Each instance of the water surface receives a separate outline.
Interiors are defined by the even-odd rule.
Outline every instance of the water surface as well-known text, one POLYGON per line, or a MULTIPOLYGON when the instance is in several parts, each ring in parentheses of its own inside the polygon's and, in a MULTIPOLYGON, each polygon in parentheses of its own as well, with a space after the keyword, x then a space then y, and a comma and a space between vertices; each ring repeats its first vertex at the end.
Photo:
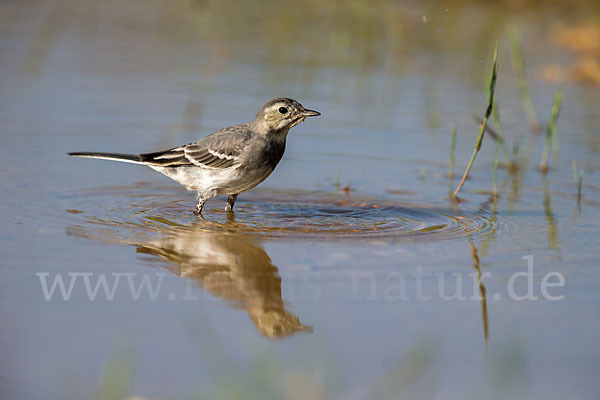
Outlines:
MULTIPOLYGON (((547 64, 572 65, 578 56, 556 46, 547 20, 561 14, 560 24, 580 24, 587 11, 462 5, 443 7, 435 2, 405 6, 384 2, 376 8, 358 0, 350 7, 309 2, 258 3, 242 10, 226 2, 94 1, 6 2, 0 21, 3 56, 0 66, 2 139, 0 228, 1 397, 20 399, 119 398, 136 395, 146 398, 449 398, 597 398, 600 390, 596 372, 600 369, 598 275, 600 206, 598 147, 598 86, 569 83, 559 121, 560 149, 546 177, 537 170, 544 135, 530 134, 512 69, 507 28, 515 23, 521 31, 534 103, 541 124, 548 119, 556 83, 541 79, 540 68, 547 64), (194 196, 148 167, 66 157, 67 150, 148 152, 189 142, 225 126, 250 120, 268 98, 288 95, 324 115, 292 129, 284 158, 272 176, 259 187, 239 197, 234 215, 223 212, 224 197, 207 202, 203 220, 192 215, 194 196), (457 123, 456 175, 461 172, 470 156, 477 128, 472 116, 485 110, 484 79, 489 72, 494 39, 500 38, 500 74, 497 99, 504 133, 511 144, 525 132, 521 155, 526 161, 518 173, 498 170, 498 198, 491 196, 495 144, 487 137, 458 203, 447 198, 458 180, 448 180, 450 130, 457 123), (511 300, 507 287, 512 275, 527 271, 528 256, 533 256, 533 301, 511 300), (58 277, 78 276, 68 301, 56 293, 46 302, 41 280, 58 277), (83 281, 88 278, 93 289, 99 277, 120 281, 109 301, 102 288, 91 301, 83 281), (565 297, 555 302, 543 297, 540 286, 549 272, 564 276, 564 286, 548 288, 549 295, 565 297), (137 285, 144 279, 161 290, 131 295, 129 279, 137 285), (579 199, 571 168, 584 169, 583 197, 579 199)), ((518 295, 528 292, 525 278, 514 286, 518 295)))

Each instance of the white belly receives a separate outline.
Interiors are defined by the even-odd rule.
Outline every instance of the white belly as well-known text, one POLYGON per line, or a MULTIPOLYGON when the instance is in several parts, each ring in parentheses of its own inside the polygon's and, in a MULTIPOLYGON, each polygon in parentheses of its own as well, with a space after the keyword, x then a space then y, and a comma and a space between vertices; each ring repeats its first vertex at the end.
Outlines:
POLYGON ((195 166, 191 167, 171 167, 149 166, 159 172, 160 172, 184 186, 189 190, 197 192, 200 197, 207 199, 222 194, 237 194, 251 189, 266 179, 272 171, 272 169, 263 169, 250 171, 233 167, 221 169, 217 168, 204 168, 195 166))

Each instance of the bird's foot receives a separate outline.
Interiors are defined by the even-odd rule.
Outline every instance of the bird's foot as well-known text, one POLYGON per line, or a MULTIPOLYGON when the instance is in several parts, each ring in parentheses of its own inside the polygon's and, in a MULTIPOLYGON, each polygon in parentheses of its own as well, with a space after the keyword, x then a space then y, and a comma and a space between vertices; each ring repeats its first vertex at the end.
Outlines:
POLYGON ((204 200, 200 200, 196 206, 193 212, 196 215, 201 216, 202 214, 203 207, 206 201, 204 200))
POLYGON ((234 195, 229 195, 228 197, 226 206, 224 210, 230 212, 234 211, 233 210, 234 205, 238 195, 236 194, 232 194, 234 195))

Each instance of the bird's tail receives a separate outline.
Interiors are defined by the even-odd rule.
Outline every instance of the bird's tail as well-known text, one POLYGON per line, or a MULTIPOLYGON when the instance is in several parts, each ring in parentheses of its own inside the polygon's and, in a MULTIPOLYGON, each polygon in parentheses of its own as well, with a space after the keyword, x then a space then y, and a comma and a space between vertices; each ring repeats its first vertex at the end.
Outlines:
POLYGON ((89 158, 109 160, 131 163, 138 164, 142 164, 144 163, 140 160, 140 156, 136 154, 106 153, 98 152, 69 152, 68 155, 76 157, 89 158))

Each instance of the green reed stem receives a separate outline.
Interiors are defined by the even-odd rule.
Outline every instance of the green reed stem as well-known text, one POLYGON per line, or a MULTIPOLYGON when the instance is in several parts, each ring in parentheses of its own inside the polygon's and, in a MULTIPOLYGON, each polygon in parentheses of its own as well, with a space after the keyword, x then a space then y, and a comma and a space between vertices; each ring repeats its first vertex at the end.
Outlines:
POLYGON ((582 184, 584 172, 582 168, 582 171, 581 169, 579 174, 577 174, 577 169, 576 162, 574 159, 573 164, 573 174, 574 180, 577 186, 577 194, 578 198, 581 198, 582 194, 582 184))
POLYGON ((495 86, 497 77, 497 58, 498 42, 496 44, 493 55, 493 64, 488 93, 488 103, 484 118, 480 125, 480 126, 473 153, 470 159, 462 178, 454 192, 452 197, 456 198, 463 186, 468 176, 477 155, 481 147, 485 130, 486 130, 487 122, 492 112, 494 101, 495 86))
POLYGON ((565 89, 565 85, 563 83, 557 90, 554 97, 551 114, 550 120, 546 129, 545 144, 543 153, 539 168, 544 173, 548 171, 548 160, 553 141, 556 142, 559 140, 552 138, 556 135, 556 128, 562 104, 565 89))
POLYGON ((452 128, 451 135, 450 153, 449 158, 449 168, 448 177, 451 179, 455 178, 454 177, 455 155, 456 144, 457 128, 457 124, 454 124, 452 128))
POLYGON ((507 163, 511 163, 511 156, 505 141, 501 127, 500 118, 498 110, 497 104, 493 104, 492 114, 494 125, 495 130, 498 138, 498 142, 500 145, 504 156, 507 163))
POLYGON ((513 145, 512 152, 513 159, 516 159, 521 148, 524 142, 526 137, 525 132, 522 132, 519 136, 518 138, 513 145))
POLYGON ((493 172, 493 194, 495 200, 497 196, 497 176, 499 157, 499 149, 500 145, 496 144, 494 161, 493 172))
POLYGON ((533 103, 529 84, 525 72, 525 67, 522 44, 518 28, 516 26, 512 26, 509 30, 511 40, 512 58, 512 64, 514 72, 516 76, 519 89, 519 93, 524 111, 532 131, 537 131, 539 124, 535 109, 533 103))

